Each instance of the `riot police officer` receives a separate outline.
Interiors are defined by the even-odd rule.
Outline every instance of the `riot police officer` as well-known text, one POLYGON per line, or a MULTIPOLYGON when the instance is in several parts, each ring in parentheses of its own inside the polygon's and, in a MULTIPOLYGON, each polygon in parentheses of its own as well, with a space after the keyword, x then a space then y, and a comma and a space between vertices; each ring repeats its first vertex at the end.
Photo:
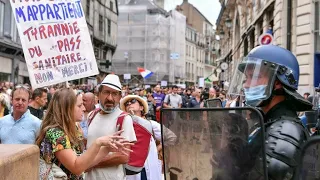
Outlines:
MULTIPOLYGON (((244 92, 245 98, 245 105, 258 108, 264 114, 265 136, 265 143, 267 164, 267 168, 269 179, 276 180, 290 179, 294 176, 302 144, 308 139, 309 135, 299 119, 297 115, 297 111, 305 111, 312 108, 312 104, 306 100, 296 91, 299 83, 299 65, 295 56, 289 51, 278 46, 270 45, 263 45, 252 49, 247 56, 239 63, 229 88, 228 93, 232 95, 241 95, 241 92, 244 92)), ((254 142, 258 144, 263 142, 254 142)))

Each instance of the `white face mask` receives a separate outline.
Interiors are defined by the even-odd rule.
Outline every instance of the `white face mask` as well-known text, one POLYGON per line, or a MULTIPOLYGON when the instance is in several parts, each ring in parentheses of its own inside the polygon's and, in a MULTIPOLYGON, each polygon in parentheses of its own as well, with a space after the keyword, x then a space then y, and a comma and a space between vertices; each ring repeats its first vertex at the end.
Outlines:
POLYGON ((109 109, 104 108, 104 106, 99 102, 100 109, 104 112, 108 114, 112 113, 112 111, 113 113, 116 107, 108 108, 109 109))

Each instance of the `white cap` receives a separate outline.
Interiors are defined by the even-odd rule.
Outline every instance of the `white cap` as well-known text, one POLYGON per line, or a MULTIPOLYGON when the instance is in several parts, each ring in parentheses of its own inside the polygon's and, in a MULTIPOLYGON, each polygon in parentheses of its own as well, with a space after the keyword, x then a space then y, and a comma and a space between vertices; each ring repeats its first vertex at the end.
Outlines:
POLYGON ((113 74, 110 74, 106 76, 102 82, 101 85, 107 86, 118 91, 121 91, 122 90, 122 86, 120 82, 120 80, 118 76, 113 74))

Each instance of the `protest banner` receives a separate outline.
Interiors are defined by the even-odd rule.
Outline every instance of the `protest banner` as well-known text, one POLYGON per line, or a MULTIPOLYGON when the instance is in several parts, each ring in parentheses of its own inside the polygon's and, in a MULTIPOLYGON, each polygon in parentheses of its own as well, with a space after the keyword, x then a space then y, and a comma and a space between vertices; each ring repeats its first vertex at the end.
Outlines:
POLYGON ((11 4, 16 21, 21 41, 28 70, 30 81, 33 88, 37 88, 95 75, 99 73, 90 38, 83 9, 80 0, 29 0, 10 0, 11 4))

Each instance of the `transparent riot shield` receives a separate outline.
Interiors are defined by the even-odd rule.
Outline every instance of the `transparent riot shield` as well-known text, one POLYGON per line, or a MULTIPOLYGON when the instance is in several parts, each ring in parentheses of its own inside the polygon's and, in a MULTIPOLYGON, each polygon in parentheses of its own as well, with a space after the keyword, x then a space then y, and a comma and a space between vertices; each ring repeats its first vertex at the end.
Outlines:
POLYGON ((218 107, 222 107, 222 102, 219 98, 215 98, 213 99, 209 99, 204 102, 205 103, 205 107, 212 108, 218 107))
POLYGON ((320 178, 320 136, 315 136, 311 138, 310 138, 307 142, 302 149, 301 158, 299 169, 297 172, 295 180, 319 180, 320 178))
POLYGON ((267 179, 264 143, 264 131, 263 120, 260 112, 252 108, 202 108, 200 109, 186 108, 184 109, 163 109, 161 113, 161 121, 163 129, 162 133, 163 139, 164 172, 166 180, 184 180, 188 179, 193 180, 259 180, 267 179), (174 133, 174 142, 169 138, 174 133), (168 132, 172 132, 169 137, 168 132))

